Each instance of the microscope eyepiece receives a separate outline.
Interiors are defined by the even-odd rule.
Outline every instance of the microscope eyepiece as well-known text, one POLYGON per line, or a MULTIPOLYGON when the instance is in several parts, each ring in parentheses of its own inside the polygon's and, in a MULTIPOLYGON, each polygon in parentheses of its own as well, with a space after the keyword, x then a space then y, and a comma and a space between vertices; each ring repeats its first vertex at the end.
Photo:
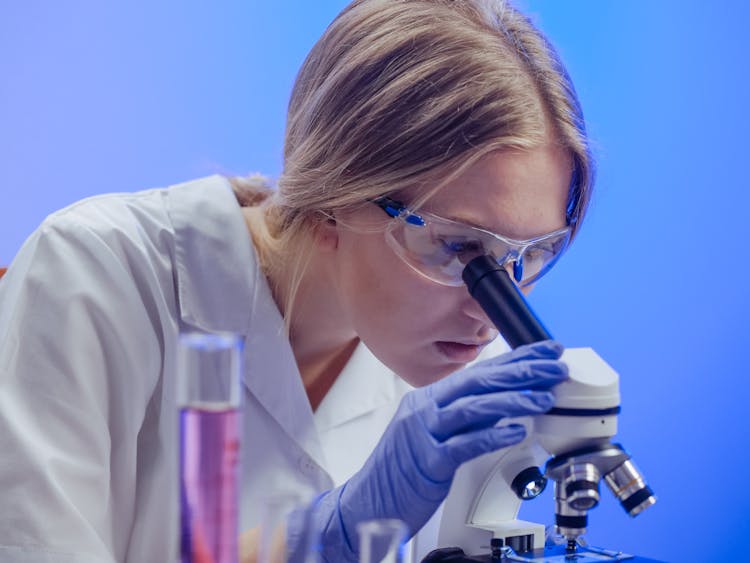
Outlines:
POLYGON ((480 305, 512 349, 522 345, 549 339, 552 337, 531 309, 520 291, 503 266, 499 265, 495 259, 488 255, 480 255, 468 262, 462 273, 462 277, 471 295, 480 305))

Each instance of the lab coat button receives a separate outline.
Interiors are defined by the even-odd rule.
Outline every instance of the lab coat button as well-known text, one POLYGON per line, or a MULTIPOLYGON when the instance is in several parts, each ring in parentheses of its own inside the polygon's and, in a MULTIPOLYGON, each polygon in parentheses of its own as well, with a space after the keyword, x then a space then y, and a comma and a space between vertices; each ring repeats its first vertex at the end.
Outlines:
POLYGON ((303 456, 298 459, 298 466, 301 472, 306 475, 312 475, 315 471, 315 464, 311 461, 309 457, 303 456))

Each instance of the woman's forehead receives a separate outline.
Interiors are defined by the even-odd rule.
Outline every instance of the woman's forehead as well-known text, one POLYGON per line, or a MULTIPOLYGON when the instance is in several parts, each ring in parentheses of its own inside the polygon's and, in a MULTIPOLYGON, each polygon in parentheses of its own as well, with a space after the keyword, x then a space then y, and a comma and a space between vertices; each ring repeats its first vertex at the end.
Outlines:
POLYGON ((566 214, 572 170, 572 159, 567 151, 557 146, 540 146, 539 148, 523 151, 496 151, 485 155, 438 189, 405 189, 394 195, 406 204, 439 216, 493 232, 498 232, 516 238, 526 238, 559 229, 566 225, 566 214))

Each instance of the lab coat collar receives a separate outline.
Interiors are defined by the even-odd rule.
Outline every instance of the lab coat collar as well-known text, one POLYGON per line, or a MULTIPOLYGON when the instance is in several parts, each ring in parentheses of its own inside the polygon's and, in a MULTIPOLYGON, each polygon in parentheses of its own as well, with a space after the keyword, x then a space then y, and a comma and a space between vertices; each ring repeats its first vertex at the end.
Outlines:
POLYGON ((326 431, 398 400, 411 387, 377 359, 364 343, 360 342, 355 349, 350 359, 321 403, 315 413, 315 423, 320 432, 326 431))
POLYGON ((245 337, 243 380, 248 389, 294 441, 321 467, 327 467, 315 428, 312 411, 283 324, 283 320, 273 298, 266 279, 258 265, 255 251, 243 217, 228 181, 220 176, 212 176, 171 187, 168 191, 169 211, 175 230, 176 276, 181 320, 188 325, 209 332, 235 332, 245 337))
POLYGON ((187 324, 209 332, 225 331, 246 334, 248 330, 253 279, 252 270, 243 266, 254 262, 254 256, 247 228, 230 185, 225 178, 217 175, 170 187, 166 192, 170 217, 175 230, 176 279, 181 319, 187 324), (216 288, 210 292, 204 288, 216 288))
POLYGON ((315 428, 313 413, 293 353, 290 342, 285 332, 283 319, 274 301, 266 279, 260 268, 256 268, 256 279, 253 285, 254 292, 250 330, 246 343, 245 360, 251 368, 245 370, 246 377, 245 382, 251 391, 286 431, 321 468, 326 468, 327 464, 319 438, 315 428), (262 370, 252 368, 255 363, 262 365, 262 370))

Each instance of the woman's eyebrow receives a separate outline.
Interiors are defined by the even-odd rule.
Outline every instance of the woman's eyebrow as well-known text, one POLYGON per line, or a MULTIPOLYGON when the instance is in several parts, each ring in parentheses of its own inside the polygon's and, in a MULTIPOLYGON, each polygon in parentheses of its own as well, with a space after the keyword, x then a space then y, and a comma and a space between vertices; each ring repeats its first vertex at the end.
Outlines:
POLYGON ((498 232, 484 225, 478 223, 470 219, 463 217, 450 215, 446 217, 446 218, 475 228, 493 233, 498 232))
POLYGON ((424 206, 423 211, 447 220, 453 221, 464 225, 493 233, 499 232, 492 229, 468 218, 452 214, 451 213, 445 214, 433 211, 424 206))

